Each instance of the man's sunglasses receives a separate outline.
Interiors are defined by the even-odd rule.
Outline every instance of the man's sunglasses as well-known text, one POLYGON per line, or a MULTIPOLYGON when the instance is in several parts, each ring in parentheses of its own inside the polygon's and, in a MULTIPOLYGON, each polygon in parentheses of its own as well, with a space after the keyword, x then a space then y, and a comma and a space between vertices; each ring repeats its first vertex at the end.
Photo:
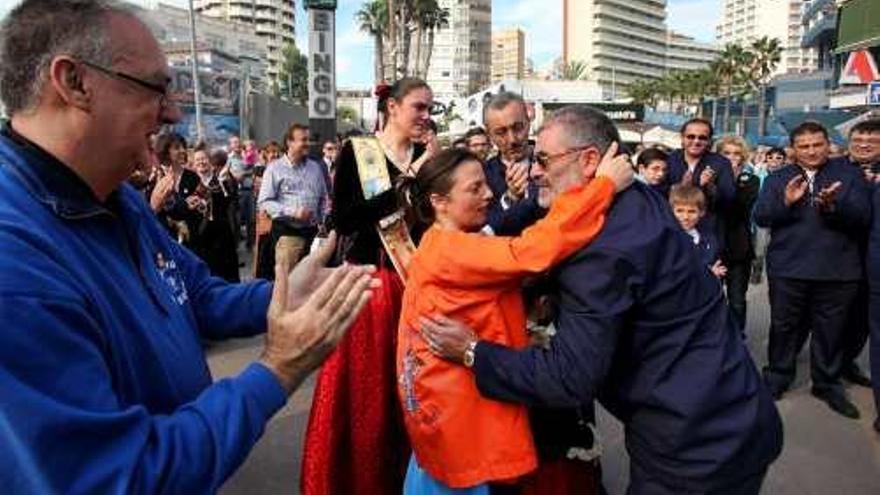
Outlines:
POLYGON ((685 139, 693 141, 693 140, 702 141, 709 141, 710 137, 706 135, 702 135, 688 134, 689 135, 685 135, 685 139))

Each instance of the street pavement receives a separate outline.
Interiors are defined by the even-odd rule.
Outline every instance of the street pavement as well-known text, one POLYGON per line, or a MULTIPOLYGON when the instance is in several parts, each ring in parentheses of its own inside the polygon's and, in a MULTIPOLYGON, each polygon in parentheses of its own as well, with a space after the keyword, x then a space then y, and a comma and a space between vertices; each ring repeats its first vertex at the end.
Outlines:
MULTIPOLYGON (((783 453, 770 469, 761 493, 770 494, 825 495, 835 493, 843 495, 880 494, 880 435, 875 434, 872 425, 875 414, 870 389, 849 386, 849 394, 863 415, 859 421, 847 419, 831 411, 809 393, 808 346, 799 358, 797 379, 792 389, 777 405, 783 418, 785 439, 783 453)), ((240 469, 221 490, 221 495, 295 494, 299 492, 299 470, 303 437, 307 421, 314 381, 314 374, 292 397, 288 404, 269 424, 264 435, 240 469)), ((620 424, 600 407, 598 420, 604 448, 602 463, 605 489, 612 495, 625 493, 628 480, 628 461, 623 444, 623 433, 620 424)), ((235 374, 258 357, 263 341, 262 337, 209 345, 207 351, 210 367, 216 379, 235 374)), ((769 310, 765 285, 753 286, 749 290, 748 346, 757 364, 761 367, 766 360, 767 330, 769 326, 769 310)), ((859 358, 863 369, 868 370, 866 353, 859 358)))

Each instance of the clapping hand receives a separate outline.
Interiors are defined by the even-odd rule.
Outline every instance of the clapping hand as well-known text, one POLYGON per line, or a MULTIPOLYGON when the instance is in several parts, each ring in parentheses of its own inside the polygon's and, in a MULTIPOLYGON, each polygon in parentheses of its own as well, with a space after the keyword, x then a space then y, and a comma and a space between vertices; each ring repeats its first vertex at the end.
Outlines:
POLYGON ((716 176, 716 172, 710 167, 706 167, 700 175, 699 183, 700 187, 706 187, 713 184, 715 180, 716 176))
POLYGON ((824 211, 833 211, 834 207, 834 203, 838 194, 842 188, 842 184, 839 180, 830 185, 820 190, 815 199, 815 202, 820 209, 824 211))
POLYGON ((809 186, 804 176, 802 175, 796 175, 786 185, 784 193, 784 201, 786 206, 790 206, 801 200, 806 193, 809 186))

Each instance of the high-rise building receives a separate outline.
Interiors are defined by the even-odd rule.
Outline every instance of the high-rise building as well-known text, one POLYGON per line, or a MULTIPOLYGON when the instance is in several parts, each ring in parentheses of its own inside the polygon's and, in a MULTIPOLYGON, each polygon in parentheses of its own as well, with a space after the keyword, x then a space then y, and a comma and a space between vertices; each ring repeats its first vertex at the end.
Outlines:
POLYGON ((803 16, 804 8, 809 6, 810 0, 723 0, 722 15, 716 28, 716 40, 721 45, 732 43, 746 45, 760 37, 778 38, 783 48, 782 56, 775 72, 777 74, 809 72, 817 68, 817 58, 814 50, 801 46, 804 33, 803 16))
POLYGON ((449 11, 449 26, 437 31, 427 77, 427 81, 438 98, 445 99, 468 95, 488 85, 490 81, 492 56, 491 31, 491 0, 438 0, 439 6, 449 11))
POLYGON ((622 90, 634 80, 660 78, 671 71, 703 68, 714 58, 712 54, 716 49, 714 45, 700 42, 686 36, 668 31, 666 23, 666 0, 563 0, 563 63, 583 62, 586 69, 585 79, 600 83, 605 98, 615 98, 622 95, 622 90))
POLYGON ((257 35, 266 41, 269 66, 267 72, 269 79, 276 79, 283 62, 283 56, 282 51, 285 45, 295 45, 295 0, 194 0, 194 9, 204 16, 220 18, 230 21, 236 21, 253 25, 257 35))
POLYGON ((495 32, 492 36, 492 53, 491 78, 493 84, 505 80, 520 80, 525 78, 525 34, 521 29, 516 28, 495 32))
POLYGON ((666 35, 666 51, 665 66, 667 71, 696 70, 702 69, 708 66, 712 61, 716 59, 720 50, 716 45, 700 42, 691 37, 672 31, 668 31, 666 35))
MULTIPOLYGON (((247 70, 251 85, 259 87, 265 82, 268 60, 268 52, 265 40, 255 34, 252 25, 243 23, 207 17, 199 15, 196 20, 198 45, 200 53, 206 53, 213 49, 235 57, 242 71, 247 70)), ((142 17, 151 29, 154 35, 166 50, 176 50, 181 47, 189 46, 191 35, 188 9, 157 2, 145 3, 137 4, 145 7, 142 17)))
POLYGON ((835 63, 834 51, 837 35, 837 6, 834 0, 815 0, 808 5, 805 5, 802 20, 804 34, 801 43, 804 48, 814 48, 817 60, 817 69, 822 70, 832 70, 835 63))

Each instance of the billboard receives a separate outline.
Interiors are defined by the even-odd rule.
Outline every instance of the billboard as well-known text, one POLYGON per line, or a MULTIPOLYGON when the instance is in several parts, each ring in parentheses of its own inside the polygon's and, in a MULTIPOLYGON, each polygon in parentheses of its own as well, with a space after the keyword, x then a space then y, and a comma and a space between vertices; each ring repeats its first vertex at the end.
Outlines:
MULTIPOLYGON (((204 71, 199 74, 202 112, 202 124, 205 142, 210 145, 225 144, 231 135, 240 135, 240 109, 241 83, 237 77, 226 73, 204 71)), ((183 119, 173 126, 174 130, 184 136, 190 142, 195 142, 198 136, 195 119, 195 109, 192 74, 191 67, 171 67, 172 79, 169 92, 171 97, 177 102, 183 113, 183 119)))
MULTIPOLYGON (((205 71, 199 74, 202 110, 206 114, 239 115, 241 88, 241 83, 238 77, 226 73, 205 71)), ((189 67, 172 67, 171 72, 172 79, 170 89, 171 96, 181 107, 186 112, 194 112, 194 98, 192 72, 189 67)))

